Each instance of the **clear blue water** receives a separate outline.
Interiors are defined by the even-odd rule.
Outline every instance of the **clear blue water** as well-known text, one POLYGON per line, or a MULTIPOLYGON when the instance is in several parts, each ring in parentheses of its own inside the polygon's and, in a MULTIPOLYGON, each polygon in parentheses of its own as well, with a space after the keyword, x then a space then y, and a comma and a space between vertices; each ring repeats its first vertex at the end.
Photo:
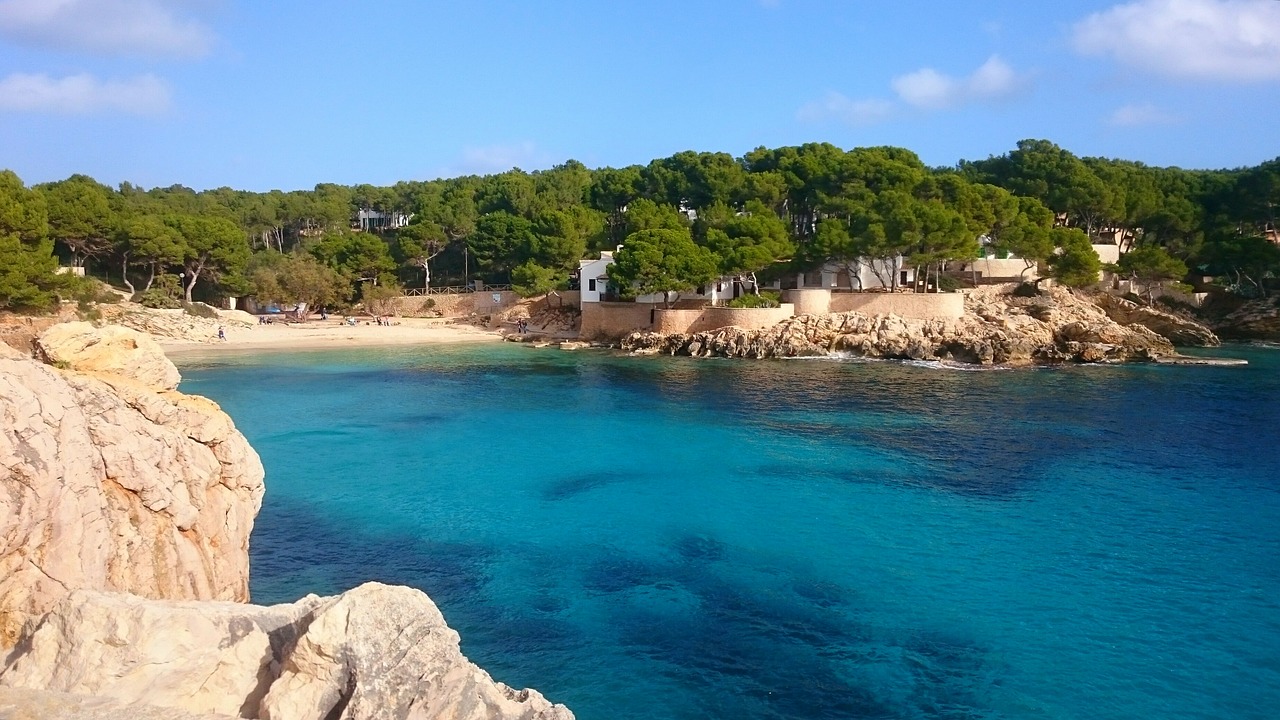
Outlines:
POLYGON ((1248 368, 1130 366, 970 372, 889 363, 694 360, 535 350, 505 345, 250 355, 185 360, 183 389, 221 402, 263 456, 269 488, 252 542, 252 590, 256 603, 288 602, 307 592, 334 593, 373 579, 427 590, 462 637, 463 652, 509 685, 536 687, 586 720, 646 718, 1273 718, 1280 710, 1280 350, 1240 347, 1217 352, 1249 358, 1248 368))

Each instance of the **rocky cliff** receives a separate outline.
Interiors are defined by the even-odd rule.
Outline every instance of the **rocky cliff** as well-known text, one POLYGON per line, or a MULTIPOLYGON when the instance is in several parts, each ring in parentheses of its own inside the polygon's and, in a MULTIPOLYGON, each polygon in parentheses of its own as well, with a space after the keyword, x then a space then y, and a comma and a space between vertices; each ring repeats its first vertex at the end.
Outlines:
POLYGON ((128 592, 151 598, 248 601, 248 540, 263 495, 263 469, 256 453, 214 402, 175 392, 180 375, 149 337, 123 328, 96 329, 84 322, 51 327, 38 340, 39 351, 52 365, 43 364, 6 349, 0 360, 0 623, 0 647, 12 646, 24 622, 47 611, 67 593, 79 588, 128 592))
POLYGON ((1221 344, 1219 338, 1206 326, 1194 320, 1152 307, 1143 305, 1109 294, 1101 293, 1091 299, 1114 321, 1124 326, 1140 325, 1166 338, 1176 345, 1199 347, 1215 347, 1221 344))
POLYGON ((426 595, 414 589, 369 584, 330 599, 310 596, 292 604, 264 608, 248 604, 248 538, 263 496, 263 469, 256 453, 214 402, 177 392, 178 371, 148 336, 126 328, 73 323, 51 327, 35 342, 35 359, 0 344, 0 719, 145 720, 152 718, 303 720, 443 719, 448 720, 572 720, 572 713, 531 690, 515 690, 495 681, 459 653, 458 638, 426 595))
POLYGON ((1170 341, 1140 324, 1124 326, 1112 320, 1097 304, 1069 290, 1056 288, 1032 297, 1018 297, 1007 287, 991 287, 965 295, 966 316, 952 320, 925 320, 886 316, 867 316, 856 312, 796 317, 759 332, 730 328, 688 335, 663 335, 652 333, 634 333, 623 340, 622 349, 637 353, 754 358, 818 356, 840 353, 877 358, 956 361, 965 363, 1022 365, 1070 362, 1111 362, 1154 359, 1176 353, 1170 341))
POLYGON ((1251 300, 1243 303, 1236 309, 1217 320, 1214 324, 1215 330, 1224 337, 1241 340, 1280 340, 1280 297, 1272 297, 1251 300))

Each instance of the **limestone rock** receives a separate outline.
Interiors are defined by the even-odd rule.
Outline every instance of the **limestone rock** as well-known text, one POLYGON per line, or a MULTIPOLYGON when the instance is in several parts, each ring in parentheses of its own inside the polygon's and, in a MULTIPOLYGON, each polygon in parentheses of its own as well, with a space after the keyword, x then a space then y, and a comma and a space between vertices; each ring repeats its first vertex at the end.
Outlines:
POLYGON ((1124 327, 1111 320, 1098 306, 1066 289, 1050 289, 1044 297, 1016 297, 1005 286, 978 289, 966 295, 966 315, 958 319, 934 320, 904 318, 893 315, 871 317, 854 312, 795 317, 764 330, 749 331, 733 327, 689 335, 662 335, 654 333, 633 333, 622 341, 622 349, 637 353, 755 358, 819 356, 837 353, 879 358, 954 361, 966 363, 1023 365, 1035 363, 1085 362, 1112 362, 1153 359, 1176 353, 1169 341, 1140 325, 1124 327))
POLYGON ((1280 340, 1280 296, 1253 300, 1244 303, 1238 308, 1223 317, 1214 324, 1216 331, 1224 337, 1245 340, 1280 340))
POLYGON ((241 310, 221 310, 199 303, 192 304, 206 308, 203 312, 209 317, 192 314, 182 309, 160 309, 146 308, 133 303, 122 303, 116 306, 106 306, 103 312, 110 322, 144 332, 162 341, 175 341, 183 343, 216 343, 218 327, 224 327, 228 333, 239 333, 253 330, 257 325, 257 317, 241 310))
POLYGON ((1154 308, 1140 305, 1131 301, 1102 292, 1093 299, 1107 314, 1114 321, 1124 326, 1140 325, 1170 340, 1174 345, 1202 347, 1215 347, 1221 344, 1217 336, 1207 327, 1197 322, 1154 308))
POLYGON ((235 720, 235 716, 223 715, 193 714, 153 705, 127 705, 104 698, 68 694, 45 690, 0 687, 0 720, 235 720))
POLYGON ((47 362, 56 366, 86 372, 111 374, 134 380, 158 390, 174 390, 181 379, 178 371, 159 346, 150 336, 128 328, 112 325, 98 328, 87 322, 72 322, 55 325, 42 333, 36 340, 37 353, 47 362))
POLYGON ((0 345, 0 665, 0 720, 56 717, 84 720, 316 719, 572 720, 572 713, 531 690, 515 690, 495 681, 460 654, 458 639, 426 594, 408 588, 369 584, 332 599, 310 596, 291 604, 268 607, 234 604, 248 601, 248 540, 263 494, 263 468, 256 454, 215 402, 176 392, 177 373, 149 339, 122 328, 98 329, 79 323, 43 334, 38 350, 55 368, 0 345))
POLYGON ((191 713, 213 713, 266 720, 382 719, 501 720, 570 720, 573 716, 563 705, 553 705, 533 689, 517 691, 495 681, 461 654, 457 636, 428 597, 418 590, 370 583, 333 598, 308 597, 296 603, 269 607, 206 602, 151 601, 124 595, 79 591, 68 596, 27 635, 0 677, 0 686, 96 696, 124 704, 144 703, 191 713))
POLYGON ((174 368, 149 356, 150 347, 131 331, 95 330, 103 339, 97 342, 82 328, 58 332, 56 327, 45 333, 45 352, 94 369, 93 373, 56 369, 24 357, 0 356, 0 648, 10 648, 24 622, 45 612, 70 591, 80 588, 126 591, 150 598, 248 600, 248 540, 263 494, 263 471, 259 458, 226 415, 210 401, 155 387, 175 385, 162 370, 141 371, 142 382, 101 372, 122 357, 135 357, 134 370, 147 365, 174 368), (86 353, 73 352, 74 347, 100 348, 86 353))

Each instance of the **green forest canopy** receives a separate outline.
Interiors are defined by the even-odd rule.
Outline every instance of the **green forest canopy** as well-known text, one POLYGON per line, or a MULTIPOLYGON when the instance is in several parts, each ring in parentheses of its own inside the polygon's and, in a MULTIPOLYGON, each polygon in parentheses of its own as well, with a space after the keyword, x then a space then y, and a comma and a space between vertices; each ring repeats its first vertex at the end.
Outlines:
MULTIPOLYGON (((642 165, 591 170, 573 159, 547 170, 398 183, 392 186, 318 184, 313 190, 257 193, 226 188, 197 192, 180 185, 144 190, 126 182, 113 189, 81 174, 28 189, 12 171, 0 173, 0 307, 37 308, 52 302, 57 284, 48 278, 57 263, 87 267, 91 274, 143 292, 163 276, 179 276, 186 299, 259 293, 281 301, 309 294, 282 281, 281 268, 324 280, 325 291, 309 296, 342 303, 364 287, 395 285, 459 285, 473 279, 543 289, 562 284, 581 257, 615 247, 634 235, 651 255, 657 242, 697 261, 672 264, 743 277, 782 269, 805 270, 829 261, 903 257, 906 264, 925 270, 950 260, 975 257, 982 236, 994 247, 1035 261, 1068 251, 1104 233, 1119 231, 1127 250, 1155 247, 1193 271, 1222 277, 1229 290, 1265 294, 1269 279, 1280 273, 1280 248, 1267 240, 1280 200, 1280 158, 1247 168, 1209 171, 1151 167, 1133 161, 1078 157, 1046 140, 1025 140, 1007 154, 942 168, 928 168, 909 150, 891 147, 843 149, 827 143, 754 150, 742 156, 686 151, 642 165), (360 209, 411 218, 407 226, 370 233, 352 231, 351 220, 360 209), (282 266, 280 255, 298 256, 282 266)), ((698 284, 665 272, 645 275, 646 286, 698 284)))

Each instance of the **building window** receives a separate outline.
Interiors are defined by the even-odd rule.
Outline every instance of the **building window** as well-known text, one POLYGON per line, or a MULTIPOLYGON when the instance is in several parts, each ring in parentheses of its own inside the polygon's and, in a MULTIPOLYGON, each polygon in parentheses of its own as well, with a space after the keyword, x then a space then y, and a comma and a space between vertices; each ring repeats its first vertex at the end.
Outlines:
POLYGON ((594 292, 597 288, 597 280, 593 278, 588 280, 588 291, 594 292))
POLYGON ((823 287, 823 274, 820 269, 805 272, 803 281, 805 287, 823 287))

